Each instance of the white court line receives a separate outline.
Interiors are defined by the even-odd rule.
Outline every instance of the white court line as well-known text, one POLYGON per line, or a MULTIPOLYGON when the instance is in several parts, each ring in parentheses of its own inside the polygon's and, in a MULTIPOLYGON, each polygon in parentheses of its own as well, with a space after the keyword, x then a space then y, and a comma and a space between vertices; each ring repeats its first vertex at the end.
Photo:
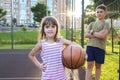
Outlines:
POLYGON ((16 77, 14 78, 0 78, 0 80, 7 80, 5 79, 10 80, 8 79, 16 80, 17 78, 17 80, 21 79, 28 80, 32 79, 36 80, 40 80, 42 78, 36 77, 16 77))

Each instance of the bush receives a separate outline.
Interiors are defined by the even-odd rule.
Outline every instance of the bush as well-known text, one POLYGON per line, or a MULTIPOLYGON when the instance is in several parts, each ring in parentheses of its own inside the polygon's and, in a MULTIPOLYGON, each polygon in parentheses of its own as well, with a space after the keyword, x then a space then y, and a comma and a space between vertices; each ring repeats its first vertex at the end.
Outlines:
POLYGON ((21 31, 26 32, 27 31, 27 27, 23 26, 21 29, 21 31))

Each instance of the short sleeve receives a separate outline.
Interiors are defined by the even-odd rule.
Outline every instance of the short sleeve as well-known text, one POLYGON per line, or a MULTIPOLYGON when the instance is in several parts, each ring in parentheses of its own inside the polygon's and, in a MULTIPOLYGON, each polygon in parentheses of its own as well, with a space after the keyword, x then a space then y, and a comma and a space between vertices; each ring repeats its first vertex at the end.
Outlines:
POLYGON ((106 23, 105 22, 104 29, 107 29, 109 32, 110 28, 110 27, 108 23, 106 23))
POLYGON ((91 22, 88 26, 88 30, 91 30, 94 22, 91 22))

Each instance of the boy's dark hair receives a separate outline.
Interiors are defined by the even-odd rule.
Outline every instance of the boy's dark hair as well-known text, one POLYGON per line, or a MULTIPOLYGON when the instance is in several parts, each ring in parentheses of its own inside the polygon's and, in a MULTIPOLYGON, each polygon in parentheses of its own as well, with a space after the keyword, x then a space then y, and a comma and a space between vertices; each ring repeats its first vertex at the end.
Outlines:
POLYGON ((103 9, 105 12, 107 10, 106 6, 103 4, 99 5, 95 8, 98 9, 103 9))

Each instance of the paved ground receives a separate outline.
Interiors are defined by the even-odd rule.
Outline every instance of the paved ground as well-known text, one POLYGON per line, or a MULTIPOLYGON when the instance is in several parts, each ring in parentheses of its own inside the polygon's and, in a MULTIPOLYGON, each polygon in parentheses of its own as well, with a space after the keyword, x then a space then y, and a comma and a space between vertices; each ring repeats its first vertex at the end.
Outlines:
MULTIPOLYGON (((12 79, 17 80, 19 80, 17 79, 22 80, 26 79, 30 80, 33 80, 38 79, 36 80, 40 79, 41 72, 40 71, 30 60, 28 57, 28 54, 30 50, 0 50, 0 80, 6 79, 7 80, 11 80, 9 79, 14 80, 12 79)), ((37 57, 39 56, 38 54, 37 57)))
MULTIPOLYGON (((0 80, 40 80, 41 72, 30 60, 28 57, 28 53, 30 52, 30 49, 24 49, 26 50, 22 49, 16 49, 14 50, 0 50, 0 80)), ((84 78, 85 72, 83 68, 80 68, 78 72, 79 72, 79 75, 81 79, 79 80, 84 80, 84 78)), ((38 58, 39 61, 42 61, 40 60, 42 59, 38 58)), ((39 54, 36 56, 39 57, 39 54)))

